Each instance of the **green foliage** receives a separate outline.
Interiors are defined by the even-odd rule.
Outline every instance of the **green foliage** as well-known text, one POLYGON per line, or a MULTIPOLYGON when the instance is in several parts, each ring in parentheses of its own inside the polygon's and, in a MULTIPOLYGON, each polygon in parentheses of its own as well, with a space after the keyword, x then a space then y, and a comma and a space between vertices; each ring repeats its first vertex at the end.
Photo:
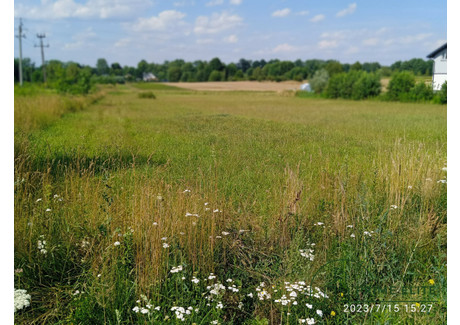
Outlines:
POLYGON ((124 84, 125 82, 125 78, 121 76, 107 75, 100 75, 102 76, 93 75, 91 79, 92 82, 96 84, 113 84, 111 85, 120 84, 124 84))
POLYGON ((442 86, 440 91, 436 92, 434 95, 433 101, 436 103, 441 104, 447 104, 447 80, 442 86))
POLYGON ((64 68, 58 71, 54 77, 54 86, 60 93, 79 94, 87 94, 90 92, 92 85, 91 72, 90 68, 85 68, 81 69, 75 64, 73 63, 64 68))
POLYGON ((431 84, 425 84, 425 82, 421 81, 422 82, 417 82, 414 87, 410 89, 409 93, 406 94, 408 95, 401 95, 401 101, 429 101, 432 99, 434 94, 432 88, 431 84))
POLYGON ((180 81, 181 75, 182 74, 181 69, 179 66, 170 66, 168 70, 168 81, 172 82, 176 82, 180 81))
POLYGON ((395 74, 393 76, 389 83, 388 88, 387 97, 391 100, 400 100, 408 97, 407 95, 415 85, 415 78, 412 72, 403 71, 395 74))
POLYGON ((316 72, 315 73, 310 81, 310 84, 312 88, 315 93, 322 93, 326 88, 328 84, 329 79, 329 75, 327 71, 325 69, 321 69, 316 72))
POLYGON ((215 70, 213 70, 209 76, 209 77, 208 81, 223 81, 223 76, 222 72, 215 70))
POLYGON ((104 75, 109 73, 109 66, 106 60, 107 59, 101 58, 100 57, 97 61, 96 66, 96 70, 98 75, 104 75))
POLYGON ((340 62, 334 60, 330 60, 326 65, 325 68, 327 71, 330 77, 331 77, 336 74, 343 72, 343 68, 341 63, 340 65, 340 62))
POLYGON ((139 98, 145 98, 152 99, 156 99, 156 97, 152 91, 147 91, 149 92, 140 92, 138 95, 139 98))

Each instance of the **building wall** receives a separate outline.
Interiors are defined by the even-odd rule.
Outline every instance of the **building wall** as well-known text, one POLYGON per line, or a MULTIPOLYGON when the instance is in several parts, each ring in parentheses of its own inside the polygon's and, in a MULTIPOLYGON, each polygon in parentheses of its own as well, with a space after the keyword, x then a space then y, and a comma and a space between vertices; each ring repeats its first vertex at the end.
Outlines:
POLYGON ((433 90, 437 91, 441 89, 443 83, 447 81, 447 49, 446 49, 441 52, 434 58, 433 77, 433 90))

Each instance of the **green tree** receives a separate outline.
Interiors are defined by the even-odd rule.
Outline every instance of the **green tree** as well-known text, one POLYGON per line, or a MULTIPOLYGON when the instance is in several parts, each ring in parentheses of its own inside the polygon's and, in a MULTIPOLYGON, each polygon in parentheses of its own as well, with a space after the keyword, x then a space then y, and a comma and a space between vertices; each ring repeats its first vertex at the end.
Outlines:
POLYGON ((223 73, 221 71, 213 70, 210 75, 209 77, 209 81, 222 81, 223 77, 223 73))
POLYGON ((96 71, 98 75, 104 75, 109 73, 109 66, 106 60, 107 59, 101 58, 100 57, 97 61, 96 66, 96 71))
POLYGON ((182 72, 180 67, 178 66, 174 66, 174 65, 168 68, 168 81, 172 82, 176 82, 180 81, 182 72))
POLYGON ((334 76, 332 75, 343 72, 343 68, 339 61, 331 60, 330 62, 329 60, 325 67, 325 68, 330 76, 334 76))
POLYGON ((390 100, 400 100, 405 98, 415 84, 415 78, 412 72, 405 71, 401 72, 395 73, 389 83, 387 95, 390 100))
POLYGON ((321 69, 317 71, 316 71, 313 77, 310 81, 310 84, 313 90, 317 93, 322 93, 326 88, 328 83, 329 77, 329 75, 326 69, 321 69))

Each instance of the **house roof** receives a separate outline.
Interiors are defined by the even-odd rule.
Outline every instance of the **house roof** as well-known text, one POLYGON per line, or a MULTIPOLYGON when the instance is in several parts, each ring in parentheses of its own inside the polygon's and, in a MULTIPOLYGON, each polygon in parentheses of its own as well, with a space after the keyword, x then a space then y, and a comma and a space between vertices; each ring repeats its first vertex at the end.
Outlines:
POLYGON ((439 47, 439 48, 427 55, 427 58, 434 58, 437 54, 445 49, 447 49, 447 43, 445 43, 445 44, 439 47))

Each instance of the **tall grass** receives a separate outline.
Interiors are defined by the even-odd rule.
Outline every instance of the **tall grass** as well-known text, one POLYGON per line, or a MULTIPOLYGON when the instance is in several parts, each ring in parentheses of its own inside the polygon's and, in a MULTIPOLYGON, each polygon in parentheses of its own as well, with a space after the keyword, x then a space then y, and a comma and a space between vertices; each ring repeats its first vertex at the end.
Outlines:
MULTIPOLYGON (((435 105, 336 101, 287 97, 266 93, 200 93, 155 87, 156 101, 146 101, 138 97, 139 90, 123 85, 87 109, 67 113, 50 123, 35 125, 22 115, 33 108, 45 112, 48 108, 31 97, 16 97, 17 127, 24 130, 25 136, 16 138, 15 167, 15 267, 24 271, 15 275, 15 286, 29 290, 32 306, 16 314, 17 323, 49 323, 68 322, 88 324, 181 323, 172 306, 193 307, 193 312, 184 315, 187 323, 208 324, 215 320, 231 324, 293 324, 308 316, 325 323, 408 322, 420 319, 425 323, 445 322, 446 240, 446 184, 439 181, 445 178, 446 140, 445 110, 435 105), (363 297, 350 284, 406 286, 426 285, 430 279, 435 280, 437 305, 428 315, 406 313, 352 314, 343 312, 343 302, 363 297), (318 272, 322 274, 314 283, 331 296, 327 299, 310 298, 299 293, 298 305, 274 302, 292 291, 285 282, 308 281, 318 272), (339 259, 356 260, 366 266, 358 269, 354 263, 338 264, 324 273, 323 265, 339 259), (314 261, 302 256, 300 251, 314 246, 314 261), (210 292, 216 280, 228 287, 214 294, 210 292), (46 253, 39 252, 38 240, 46 240, 46 253), (146 308, 146 304, 153 305, 146 314, 136 311, 135 307, 146 308), (260 300, 261 291, 271 295, 270 299, 260 300), (304 304, 313 302, 316 307, 310 311, 304 304), (184 269, 176 273, 171 271, 180 264, 184 269), (323 317, 317 316, 316 309, 323 310, 323 317)), ((396 295, 388 294, 381 298, 390 300, 396 295)))

